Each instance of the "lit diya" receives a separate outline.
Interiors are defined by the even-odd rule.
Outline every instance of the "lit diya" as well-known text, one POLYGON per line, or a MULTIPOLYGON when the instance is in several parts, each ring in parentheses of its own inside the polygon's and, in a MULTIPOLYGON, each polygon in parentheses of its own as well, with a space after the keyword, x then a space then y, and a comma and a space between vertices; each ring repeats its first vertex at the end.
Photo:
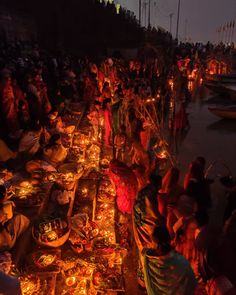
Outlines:
POLYGON ((65 281, 66 285, 69 287, 70 287, 74 286, 77 282, 76 278, 73 276, 69 276, 71 277, 67 277, 65 281))

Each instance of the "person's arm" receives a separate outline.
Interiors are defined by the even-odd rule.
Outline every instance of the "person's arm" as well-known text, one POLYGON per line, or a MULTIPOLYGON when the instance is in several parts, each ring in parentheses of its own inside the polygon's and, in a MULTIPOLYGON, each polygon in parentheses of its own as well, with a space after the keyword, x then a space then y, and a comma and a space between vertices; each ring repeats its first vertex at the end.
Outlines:
POLYGON ((16 278, 6 274, 0 271, 0 294, 7 295, 22 295, 20 284, 19 280, 16 278))

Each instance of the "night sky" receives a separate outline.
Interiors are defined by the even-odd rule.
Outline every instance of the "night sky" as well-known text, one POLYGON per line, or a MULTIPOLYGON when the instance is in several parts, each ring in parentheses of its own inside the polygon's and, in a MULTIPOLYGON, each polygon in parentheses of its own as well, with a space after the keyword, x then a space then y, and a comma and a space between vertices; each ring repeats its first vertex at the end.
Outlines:
MULTIPOLYGON (((215 42, 219 40, 219 34, 216 33, 216 29, 232 20, 236 20, 236 0, 181 0, 179 36, 179 40, 198 41, 205 42, 210 41, 215 42)), ((174 13, 173 19, 172 32, 175 37, 176 31, 176 24, 178 0, 152 0, 151 19, 152 25, 156 26, 160 26, 167 30, 170 28, 170 13, 174 13)), ((139 0, 118 0, 125 7, 135 12, 138 17, 138 4, 139 0)), ((236 41, 236 27, 235 25, 234 34, 234 41, 236 41)), ((148 2, 148 0, 142 0, 142 2, 148 2)), ((142 22, 144 25, 144 16, 142 22)), ((222 32, 221 34, 221 40, 222 38, 222 32)))

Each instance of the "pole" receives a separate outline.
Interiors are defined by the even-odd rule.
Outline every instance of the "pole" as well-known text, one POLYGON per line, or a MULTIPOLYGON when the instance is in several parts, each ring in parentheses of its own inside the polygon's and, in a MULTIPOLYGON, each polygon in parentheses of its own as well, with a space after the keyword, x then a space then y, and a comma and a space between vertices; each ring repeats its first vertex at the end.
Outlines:
POLYGON ((175 13, 171 13, 169 14, 170 20, 170 31, 169 29, 171 35, 172 33, 172 18, 174 14, 175 13))
POLYGON ((141 8, 142 2, 143 1, 139 0, 139 24, 141 27, 141 8))
POLYGON ((185 19, 185 42, 187 42, 187 29, 188 21, 189 20, 185 19))
POLYGON ((180 0, 178 2, 178 7, 177 20, 176 35, 176 39, 178 39, 179 24, 180 10, 180 0))
POLYGON ((147 21, 146 23, 147 19, 147 13, 146 15, 147 9, 147 3, 146 0, 143 4, 144 16, 144 27, 148 26, 147 25, 147 21))
POLYGON ((149 0, 148 3, 148 26, 150 29, 151 25, 151 0, 149 0))
POLYGON ((235 21, 233 21, 232 28, 232 34, 231 39, 231 43, 234 42, 234 33, 235 21))
POLYGON ((230 28, 229 32, 228 43, 231 43, 232 27, 232 20, 230 23, 230 28))
POLYGON ((222 33, 221 40, 223 44, 224 42, 224 36, 225 26, 222 26, 222 33))
POLYGON ((227 27, 226 36, 226 45, 229 41, 229 37, 231 32, 230 26, 229 28, 229 23, 227 23, 227 27))

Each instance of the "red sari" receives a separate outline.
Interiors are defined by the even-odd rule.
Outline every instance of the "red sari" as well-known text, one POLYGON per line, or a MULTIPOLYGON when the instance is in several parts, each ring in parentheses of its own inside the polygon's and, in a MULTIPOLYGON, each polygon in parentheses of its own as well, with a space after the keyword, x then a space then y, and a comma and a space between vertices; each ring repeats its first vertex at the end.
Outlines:
POLYGON ((116 192, 117 198, 116 200, 118 208, 122 213, 126 213, 131 214, 136 196, 138 188, 138 185, 136 177, 132 170, 125 164, 117 160, 112 160, 110 163, 109 172, 109 176, 111 181, 115 184, 116 188, 116 192))

